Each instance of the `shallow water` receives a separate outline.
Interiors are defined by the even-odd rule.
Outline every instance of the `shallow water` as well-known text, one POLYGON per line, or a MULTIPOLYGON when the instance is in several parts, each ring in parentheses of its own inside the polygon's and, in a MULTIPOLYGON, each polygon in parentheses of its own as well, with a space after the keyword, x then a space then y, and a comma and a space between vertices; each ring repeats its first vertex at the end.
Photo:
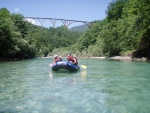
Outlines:
POLYGON ((52 72, 49 66, 53 59, 43 58, 37 58, 37 59, 17 61, 0 62, 0 113, 6 113, 4 112, 11 113, 149 113, 150 111, 150 63, 146 62, 117 61, 110 60, 90 59, 79 59, 79 65, 86 65, 88 69, 80 69, 80 71, 73 73, 66 71, 56 72, 52 72))

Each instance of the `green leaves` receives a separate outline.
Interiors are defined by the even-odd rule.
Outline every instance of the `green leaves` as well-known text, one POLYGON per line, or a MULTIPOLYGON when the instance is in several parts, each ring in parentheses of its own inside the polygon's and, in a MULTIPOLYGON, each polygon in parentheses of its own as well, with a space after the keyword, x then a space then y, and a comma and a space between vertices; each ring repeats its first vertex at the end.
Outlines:
POLYGON ((80 38, 79 43, 79 48, 80 52, 87 51, 86 53, 91 56, 99 56, 105 55, 107 56, 118 55, 122 55, 122 54, 130 51, 132 55, 132 53, 133 53, 135 57, 136 55, 142 57, 140 56, 150 57, 150 37, 149 39, 150 33, 150 1, 148 0, 115 0, 109 4, 107 11, 107 17, 103 20, 99 22, 95 22, 92 26, 86 33, 83 37, 80 38), (134 53, 135 51, 136 53, 135 55, 134 53))
POLYGON ((131 54, 129 52, 133 53, 134 56, 138 56, 142 57, 143 56, 150 57, 150 37, 149 39, 150 33, 150 0, 115 0, 109 4, 107 11, 106 10, 107 15, 105 19, 101 21, 96 21, 92 22, 92 26, 89 28, 85 34, 76 32, 69 31, 67 27, 63 26, 55 28, 44 28, 39 26, 33 25, 25 21, 24 20, 22 15, 16 14, 10 14, 6 8, 2 8, 0 11, 0 58, 26 58, 33 57, 36 55, 41 56, 45 56, 51 52, 53 53, 61 51, 63 55, 67 54, 72 51, 78 55, 87 56, 104 56, 121 55, 125 53, 131 54))
POLYGON ((119 20, 117 19, 121 18, 123 10, 124 7, 127 1, 128 0, 116 0, 112 2, 108 5, 106 13, 107 13, 107 18, 109 21, 112 20, 119 20))
POLYGON ((0 16, 1 14, 0 23, 0 57, 1 59, 5 59, 26 58, 30 58, 35 56, 35 52, 34 52, 32 47, 29 43, 28 38, 28 34, 27 25, 25 21, 23 20, 23 16, 18 14, 10 14, 8 10, 4 8, 3 8, 1 9, 0 10, 0 16))

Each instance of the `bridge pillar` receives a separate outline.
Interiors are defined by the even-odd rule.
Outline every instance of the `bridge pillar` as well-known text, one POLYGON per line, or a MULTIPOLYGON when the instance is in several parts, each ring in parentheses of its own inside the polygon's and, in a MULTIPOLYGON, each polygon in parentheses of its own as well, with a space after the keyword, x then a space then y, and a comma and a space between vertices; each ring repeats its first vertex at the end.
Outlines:
POLYGON ((31 21, 28 21, 28 22, 32 23, 32 21, 32 20, 36 19, 40 22, 40 23, 43 28, 44 21, 48 19, 49 20, 50 20, 53 26, 54 28, 57 20, 62 21, 63 25, 67 27, 73 23, 76 22, 80 22, 85 24, 89 26, 90 28, 91 22, 84 21, 74 20, 61 19, 51 18, 47 18, 33 17, 25 17, 24 16, 25 20, 30 19, 31 21))

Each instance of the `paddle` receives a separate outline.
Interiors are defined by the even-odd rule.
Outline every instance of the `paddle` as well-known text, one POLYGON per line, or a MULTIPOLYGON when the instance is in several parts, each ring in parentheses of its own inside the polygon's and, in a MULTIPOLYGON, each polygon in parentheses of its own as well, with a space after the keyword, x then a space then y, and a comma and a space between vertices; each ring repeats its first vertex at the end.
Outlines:
POLYGON ((85 65, 81 65, 80 64, 81 68, 86 69, 87 67, 85 65))

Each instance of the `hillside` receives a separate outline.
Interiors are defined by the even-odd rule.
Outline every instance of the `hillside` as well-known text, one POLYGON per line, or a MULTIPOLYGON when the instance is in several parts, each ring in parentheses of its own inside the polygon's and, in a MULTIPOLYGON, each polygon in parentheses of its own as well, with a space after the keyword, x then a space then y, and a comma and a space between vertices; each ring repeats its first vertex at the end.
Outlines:
POLYGON ((75 43, 77 43, 79 38, 84 34, 80 32, 69 31, 67 27, 65 26, 61 26, 56 28, 50 27, 51 28, 46 28, 34 25, 26 21, 24 21, 24 16, 20 14, 12 14, 5 8, 1 8, 0 11, 1 18, 0 19, 0 60, 15 59, 21 59, 32 58, 36 56, 47 56, 53 49, 58 48, 67 47, 74 44, 75 43))
POLYGON ((85 25, 81 25, 73 27, 68 30, 73 31, 84 33, 87 31, 88 27, 88 25, 84 24, 85 25))

